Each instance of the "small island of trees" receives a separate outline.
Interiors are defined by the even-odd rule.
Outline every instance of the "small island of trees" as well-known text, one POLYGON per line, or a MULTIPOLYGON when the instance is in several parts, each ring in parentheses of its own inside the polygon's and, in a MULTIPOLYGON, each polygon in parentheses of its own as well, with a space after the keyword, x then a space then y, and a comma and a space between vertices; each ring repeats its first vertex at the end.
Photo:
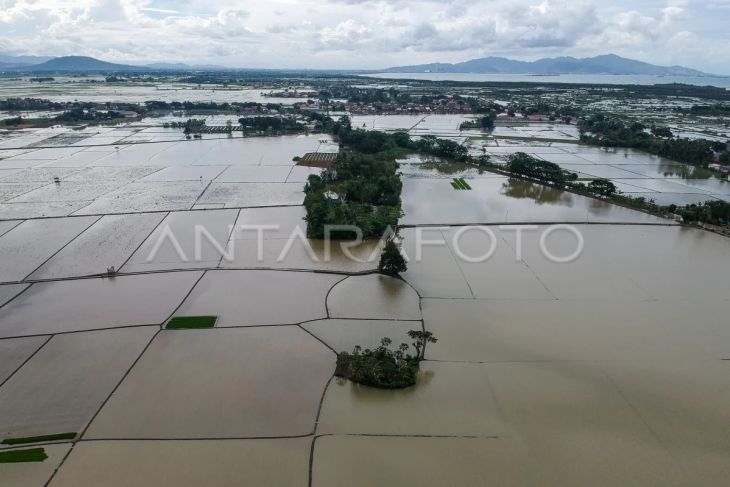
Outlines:
POLYGON ((345 378, 357 383, 372 387, 384 389, 397 389, 409 387, 416 385, 420 362, 424 360, 427 344, 439 341, 429 331, 412 330, 407 333, 413 341, 411 345, 416 352, 415 355, 408 354, 409 345, 402 342, 397 349, 391 350, 392 339, 386 337, 381 340, 380 344, 377 348, 363 350, 361 346, 356 346, 352 353, 343 352, 338 355, 335 376, 345 378))

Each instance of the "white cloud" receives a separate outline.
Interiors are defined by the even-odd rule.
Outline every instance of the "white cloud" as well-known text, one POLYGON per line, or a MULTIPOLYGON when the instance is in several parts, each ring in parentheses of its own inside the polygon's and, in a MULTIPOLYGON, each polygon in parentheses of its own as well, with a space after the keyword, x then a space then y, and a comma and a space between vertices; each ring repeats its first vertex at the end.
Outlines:
POLYGON ((10 54, 91 55, 115 61, 186 61, 256 67, 374 67, 425 62, 453 62, 494 54, 523 59, 560 55, 596 55, 611 52, 656 63, 684 64, 714 72, 730 72, 730 60, 720 52, 727 43, 726 25, 730 17, 729 0, 713 0, 708 4, 693 0, 664 0, 599 2, 595 0, 377 0, 270 0, 266 2, 246 2, 225 0, 0 0, 0 49, 10 54))

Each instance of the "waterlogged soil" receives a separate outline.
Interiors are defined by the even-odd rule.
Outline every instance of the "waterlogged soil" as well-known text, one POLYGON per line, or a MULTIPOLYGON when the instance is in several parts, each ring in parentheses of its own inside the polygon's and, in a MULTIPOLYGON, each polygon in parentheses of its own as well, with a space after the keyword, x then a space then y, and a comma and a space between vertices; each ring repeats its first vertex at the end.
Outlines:
POLYGON ((418 294, 405 282, 398 279, 377 274, 348 277, 333 288, 327 298, 327 306, 331 318, 421 320, 418 294))
POLYGON ((172 269, 187 269, 217 267, 224 255, 227 243, 238 214, 237 210, 224 210, 175 212, 168 215, 144 241, 122 268, 123 272, 133 272, 172 269))
POLYGON ((421 330, 421 323, 416 321, 380 320, 363 320, 328 319, 304 323, 302 326, 337 352, 352 352, 356 345, 364 349, 374 349, 381 345, 382 338, 387 337, 393 342, 388 348, 395 350, 404 343, 410 346, 406 352, 415 356, 416 351, 411 345, 413 340, 408 337, 408 330, 421 330))
POLYGON ((292 439, 204 441, 97 441, 78 444, 54 479, 53 486, 105 485, 111 487, 125 487, 141 485, 168 485, 196 487, 202 485, 213 485, 223 487, 236 487, 242 485, 307 487, 311 438, 297 438, 292 439))
POLYGON ((0 282, 10 282, 23 280, 37 268, 82 232, 92 225, 98 218, 94 217, 83 217, 79 218, 41 220, 27 220, 0 237, 0 282))
POLYGON ((27 284, 9 284, 5 285, 0 285, 0 306, 4 305, 15 297, 23 291, 30 285, 27 284))
POLYGON ((161 325, 173 312, 201 276, 201 272, 177 272, 179 273, 141 275, 38 283, 33 285, 21 295, 0 309, 0 337, 13 337, 141 325, 161 325), (79 302, 88 303, 80 307, 79 302))
MULTIPOLYGON (((79 146, 4 151, 0 171, 0 218, 27 218, 70 215, 75 213, 88 215, 181 210, 214 205, 231 208, 283 205, 300 205, 303 200, 303 186, 311 170, 296 169, 294 158, 309 152, 338 152, 339 148, 328 136, 240 137, 220 137, 204 140, 179 140, 182 136, 180 130, 129 127, 111 130, 103 129, 79 142, 79 146)), ((17 137, 9 140, 21 145, 34 141, 42 144, 50 135, 39 130, 30 132, 27 138, 17 137)))
POLYGON ((253 328, 165 331, 158 335, 135 367, 100 413, 86 434, 86 438, 136 438, 143 439, 269 437, 307 435, 313 431, 320 400, 325 386, 334 371, 335 355, 316 339, 298 327, 259 327, 253 328))
POLYGON ((213 182, 200 198, 198 204, 221 204, 228 208, 263 207, 269 206, 302 205, 304 201, 304 185, 298 182, 290 183, 223 183, 213 182))
POLYGON ((47 341, 47 337, 28 337, 22 338, 0 340, 0 385, 9 377, 34 353, 47 341))
POLYGON ((71 448, 71 444, 59 444, 55 445, 48 445, 43 447, 48 458, 41 462, 3 464, 0 470, 0 484, 9 486, 26 487, 36 487, 46 485, 49 480, 66 456, 71 448))
POLYGON ((118 271, 131 255, 163 219, 164 213, 151 213, 149 214, 112 215, 104 216, 83 233, 44 264, 28 278, 33 280, 85 276, 105 273, 111 267, 118 271))
POLYGON ((645 223, 666 222, 650 215, 616 206, 610 203, 570 193, 550 187, 515 179, 503 178, 468 179, 472 191, 455 191, 448 180, 432 179, 404 179, 403 184, 403 208, 405 215, 401 220, 402 224, 413 225, 437 224, 441 225, 458 224, 544 222, 562 222, 579 223, 588 222, 645 223))
POLYGON ((719 199, 728 200, 730 196, 730 183, 716 178, 712 173, 675 161, 630 149, 613 148, 609 149, 586 146, 562 144, 551 144, 541 147, 528 142, 505 144, 503 140, 499 147, 472 140, 471 151, 476 155, 485 152, 493 157, 494 162, 504 161, 507 154, 518 152, 524 152, 557 164, 566 170, 577 173, 580 178, 608 178, 614 181, 620 191, 632 196, 655 200, 659 204, 665 205, 674 204, 681 205, 719 199))
POLYGON ((221 268, 255 268, 310 270, 337 272, 356 272, 375 271, 378 266, 383 245, 380 240, 369 240, 359 243, 305 239, 302 233, 286 239, 265 239, 260 245, 257 240, 245 239, 234 240, 229 255, 221 261, 221 268))
POLYGON ((216 327, 296 324, 310 320, 327 318, 325 303, 327 293, 338 282, 342 280, 342 276, 301 272, 220 270, 207 272, 190 295, 176 312, 176 316, 200 316, 217 315, 218 319, 216 327), (275 298, 278 304, 274 306, 268 304, 275 298))
POLYGON ((33 436, 63 432, 77 432, 82 430, 157 331, 147 327, 87 332, 54 336, 41 350, 0 388, 0 435, 4 438, 33 436))
POLYGON ((497 400, 490 387, 485 367, 479 364, 422 362, 416 386, 396 391, 371 388, 340 379, 334 380, 327 389, 324 400, 317 430, 319 434, 344 434, 462 436, 499 436, 507 432, 497 400))

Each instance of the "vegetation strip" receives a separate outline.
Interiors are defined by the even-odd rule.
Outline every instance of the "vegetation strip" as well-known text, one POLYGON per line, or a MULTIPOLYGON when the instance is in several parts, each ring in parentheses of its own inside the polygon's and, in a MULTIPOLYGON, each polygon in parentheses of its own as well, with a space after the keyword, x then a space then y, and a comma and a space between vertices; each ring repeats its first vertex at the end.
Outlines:
POLYGON ((167 324, 166 329, 193 329, 210 328, 214 327, 218 317, 216 316, 193 316, 191 317, 173 317, 167 324))
POLYGON ((462 178, 455 178, 452 183, 452 186, 459 190, 470 190, 472 189, 470 185, 462 178))
POLYGON ((37 462, 41 462, 48 458, 44 448, 35 448, 33 449, 4 451, 0 452, 0 463, 14 463, 37 462))
POLYGON ((29 437, 9 438, 2 440, 1 444, 6 445, 17 445, 35 443, 47 442, 65 440, 71 440, 76 439, 77 433, 73 432, 63 433, 29 437))

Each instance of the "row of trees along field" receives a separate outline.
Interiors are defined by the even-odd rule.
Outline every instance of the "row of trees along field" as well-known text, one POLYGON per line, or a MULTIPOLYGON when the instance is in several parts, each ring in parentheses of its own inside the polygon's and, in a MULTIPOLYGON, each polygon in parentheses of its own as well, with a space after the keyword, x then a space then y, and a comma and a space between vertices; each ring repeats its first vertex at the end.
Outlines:
POLYGON ((601 114, 595 114, 579 120, 578 125, 581 134, 580 139, 583 143, 606 147, 619 147, 636 148, 657 155, 695 166, 705 167, 714 160, 715 152, 727 151, 727 144, 723 142, 717 142, 701 139, 694 140, 685 138, 676 138, 668 127, 647 126, 638 122, 628 124, 622 120, 601 114))

